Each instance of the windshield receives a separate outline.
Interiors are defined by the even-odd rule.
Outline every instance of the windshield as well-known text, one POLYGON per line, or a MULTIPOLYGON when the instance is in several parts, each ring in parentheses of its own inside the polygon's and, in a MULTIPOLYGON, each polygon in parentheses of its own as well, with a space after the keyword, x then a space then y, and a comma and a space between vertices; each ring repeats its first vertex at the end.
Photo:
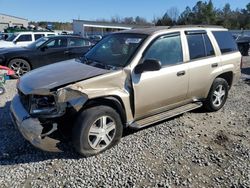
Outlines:
POLYGON ((142 34, 124 33, 116 33, 105 37, 98 43, 88 52, 86 54, 84 57, 84 62, 90 64, 95 65, 96 63, 101 64, 102 64, 104 68, 111 67, 116 67, 116 68, 120 67, 124 67, 128 64, 130 59, 138 48, 142 43, 147 36, 147 35, 142 34))
POLYGON ((28 44, 28 48, 38 48, 39 47, 49 40, 49 38, 45 37, 43 37, 39 39, 29 45, 28 44))
POLYGON ((13 41, 17 36, 17 34, 12 34, 5 40, 8 41, 13 41))

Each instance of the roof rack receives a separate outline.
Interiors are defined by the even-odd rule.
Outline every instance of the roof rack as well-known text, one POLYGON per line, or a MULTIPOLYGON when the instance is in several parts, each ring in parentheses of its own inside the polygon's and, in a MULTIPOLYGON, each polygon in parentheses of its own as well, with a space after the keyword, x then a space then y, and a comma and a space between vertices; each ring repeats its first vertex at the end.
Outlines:
POLYGON ((173 26, 168 27, 171 28, 182 28, 195 27, 210 28, 225 28, 223 26, 213 25, 175 25, 173 26))

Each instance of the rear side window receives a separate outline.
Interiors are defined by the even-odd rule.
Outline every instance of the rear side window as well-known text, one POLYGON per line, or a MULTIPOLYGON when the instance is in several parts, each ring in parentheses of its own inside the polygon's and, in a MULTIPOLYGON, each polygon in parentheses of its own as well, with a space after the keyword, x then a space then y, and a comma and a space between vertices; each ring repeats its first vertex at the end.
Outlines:
POLYGON ((146 53, 144 58, 147 59, 155 59, 160 61, 163 67, 164 66, 168 66, 177 64, 183 62, 183 54, 182 50, 180 34, 174 33, 176 34, 171 34, 164 36, 161 37, 154 41, 154 42, 149 48, 146 53))
POLYGON ((43 34, 35 34, 34 37, 35 35, 35 40, 39 39, 40 38, 46 36, 43 34))
POLYGON ((49 48, 58 48, 67 47, 67 39, 65 38, 56 38, 58 39, 54 39, 49 42, 48 42, 46 46, 49 48))
POLYGON ((211 56, 215 54, 214 51, 213 47, 207 35, 208 34, 188 34, 187 36, 188 44, 189 48, 190 60, 196 59, 208 56, 211 56))
POLYGON ((92 44, 88 41, 83 39, 74 38, 71 38, 69 44, 70 47, 80 47, 89 46, 92 44))
POLYGON ((214 31, 212 32, 218 44, 222 54, 230 52, 237 51, 238 49, 236 44, 233 38, 231 33, 227 31, 214 31))
POLYGON ((20 35, 18 39, 17 38, 17 42, 25 42, 32 41, 32 36, 30 35, 20 35))

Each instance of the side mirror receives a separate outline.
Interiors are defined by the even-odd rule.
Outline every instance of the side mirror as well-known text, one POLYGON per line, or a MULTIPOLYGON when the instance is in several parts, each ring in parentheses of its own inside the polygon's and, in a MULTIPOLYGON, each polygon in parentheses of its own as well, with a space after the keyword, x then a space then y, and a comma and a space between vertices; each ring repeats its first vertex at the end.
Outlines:
POLYGON ((161 69, 161 62, 159 60, 153 59, 147 59, 142 62, 144 63, 139 64, 135 67, 135 71, 134 69, 135 74, 140 74, 147 71, 156 71, 161 69))
POLYGON ((47 48, 48 50, 48 46, 43 46, 39 49, 44 52, 47 48))
POLYGON ((14 43, 15 44, 19 41, 16 40, 12 42, 14 43))

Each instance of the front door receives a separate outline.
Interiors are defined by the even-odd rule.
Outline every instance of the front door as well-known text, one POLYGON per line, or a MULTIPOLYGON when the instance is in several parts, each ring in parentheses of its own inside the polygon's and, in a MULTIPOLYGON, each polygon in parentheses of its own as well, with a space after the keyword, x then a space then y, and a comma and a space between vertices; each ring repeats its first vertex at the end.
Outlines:
POLYGON ((21 34, 17 39, 16 38, 14 42, 16 46, 20 47, 27 46, 33 42, 35 40, 32 40, 32 35, 30 34, 21 34))
POLYGON ((68 49, 67 44, 67 38, 55 38, 57 39, 53 39, 47 43, 45 47, 42 48, 45 49, 41 52, 43 53, 41 60, 42 66, 62 61, 69 59, 68 49))
POLYGON ((172 105, 177 104, 183 101, 187 98, 188 84, 188 65, 183 63, 183 58, 182 45, 181 40, 180 33, 174 33, 172 34, 168 34, 160 37, 155 40, 146 51, 144 56, 141 61, 148 59, 156 59, 160 61, 162 65, 161 69, 157 71, 145 72, 138 74, 132 73, 132 78, 134 90, 135 114, 135 119, 139 119, 149 115, 155 114, 161 112, 165 110, 172 105))

